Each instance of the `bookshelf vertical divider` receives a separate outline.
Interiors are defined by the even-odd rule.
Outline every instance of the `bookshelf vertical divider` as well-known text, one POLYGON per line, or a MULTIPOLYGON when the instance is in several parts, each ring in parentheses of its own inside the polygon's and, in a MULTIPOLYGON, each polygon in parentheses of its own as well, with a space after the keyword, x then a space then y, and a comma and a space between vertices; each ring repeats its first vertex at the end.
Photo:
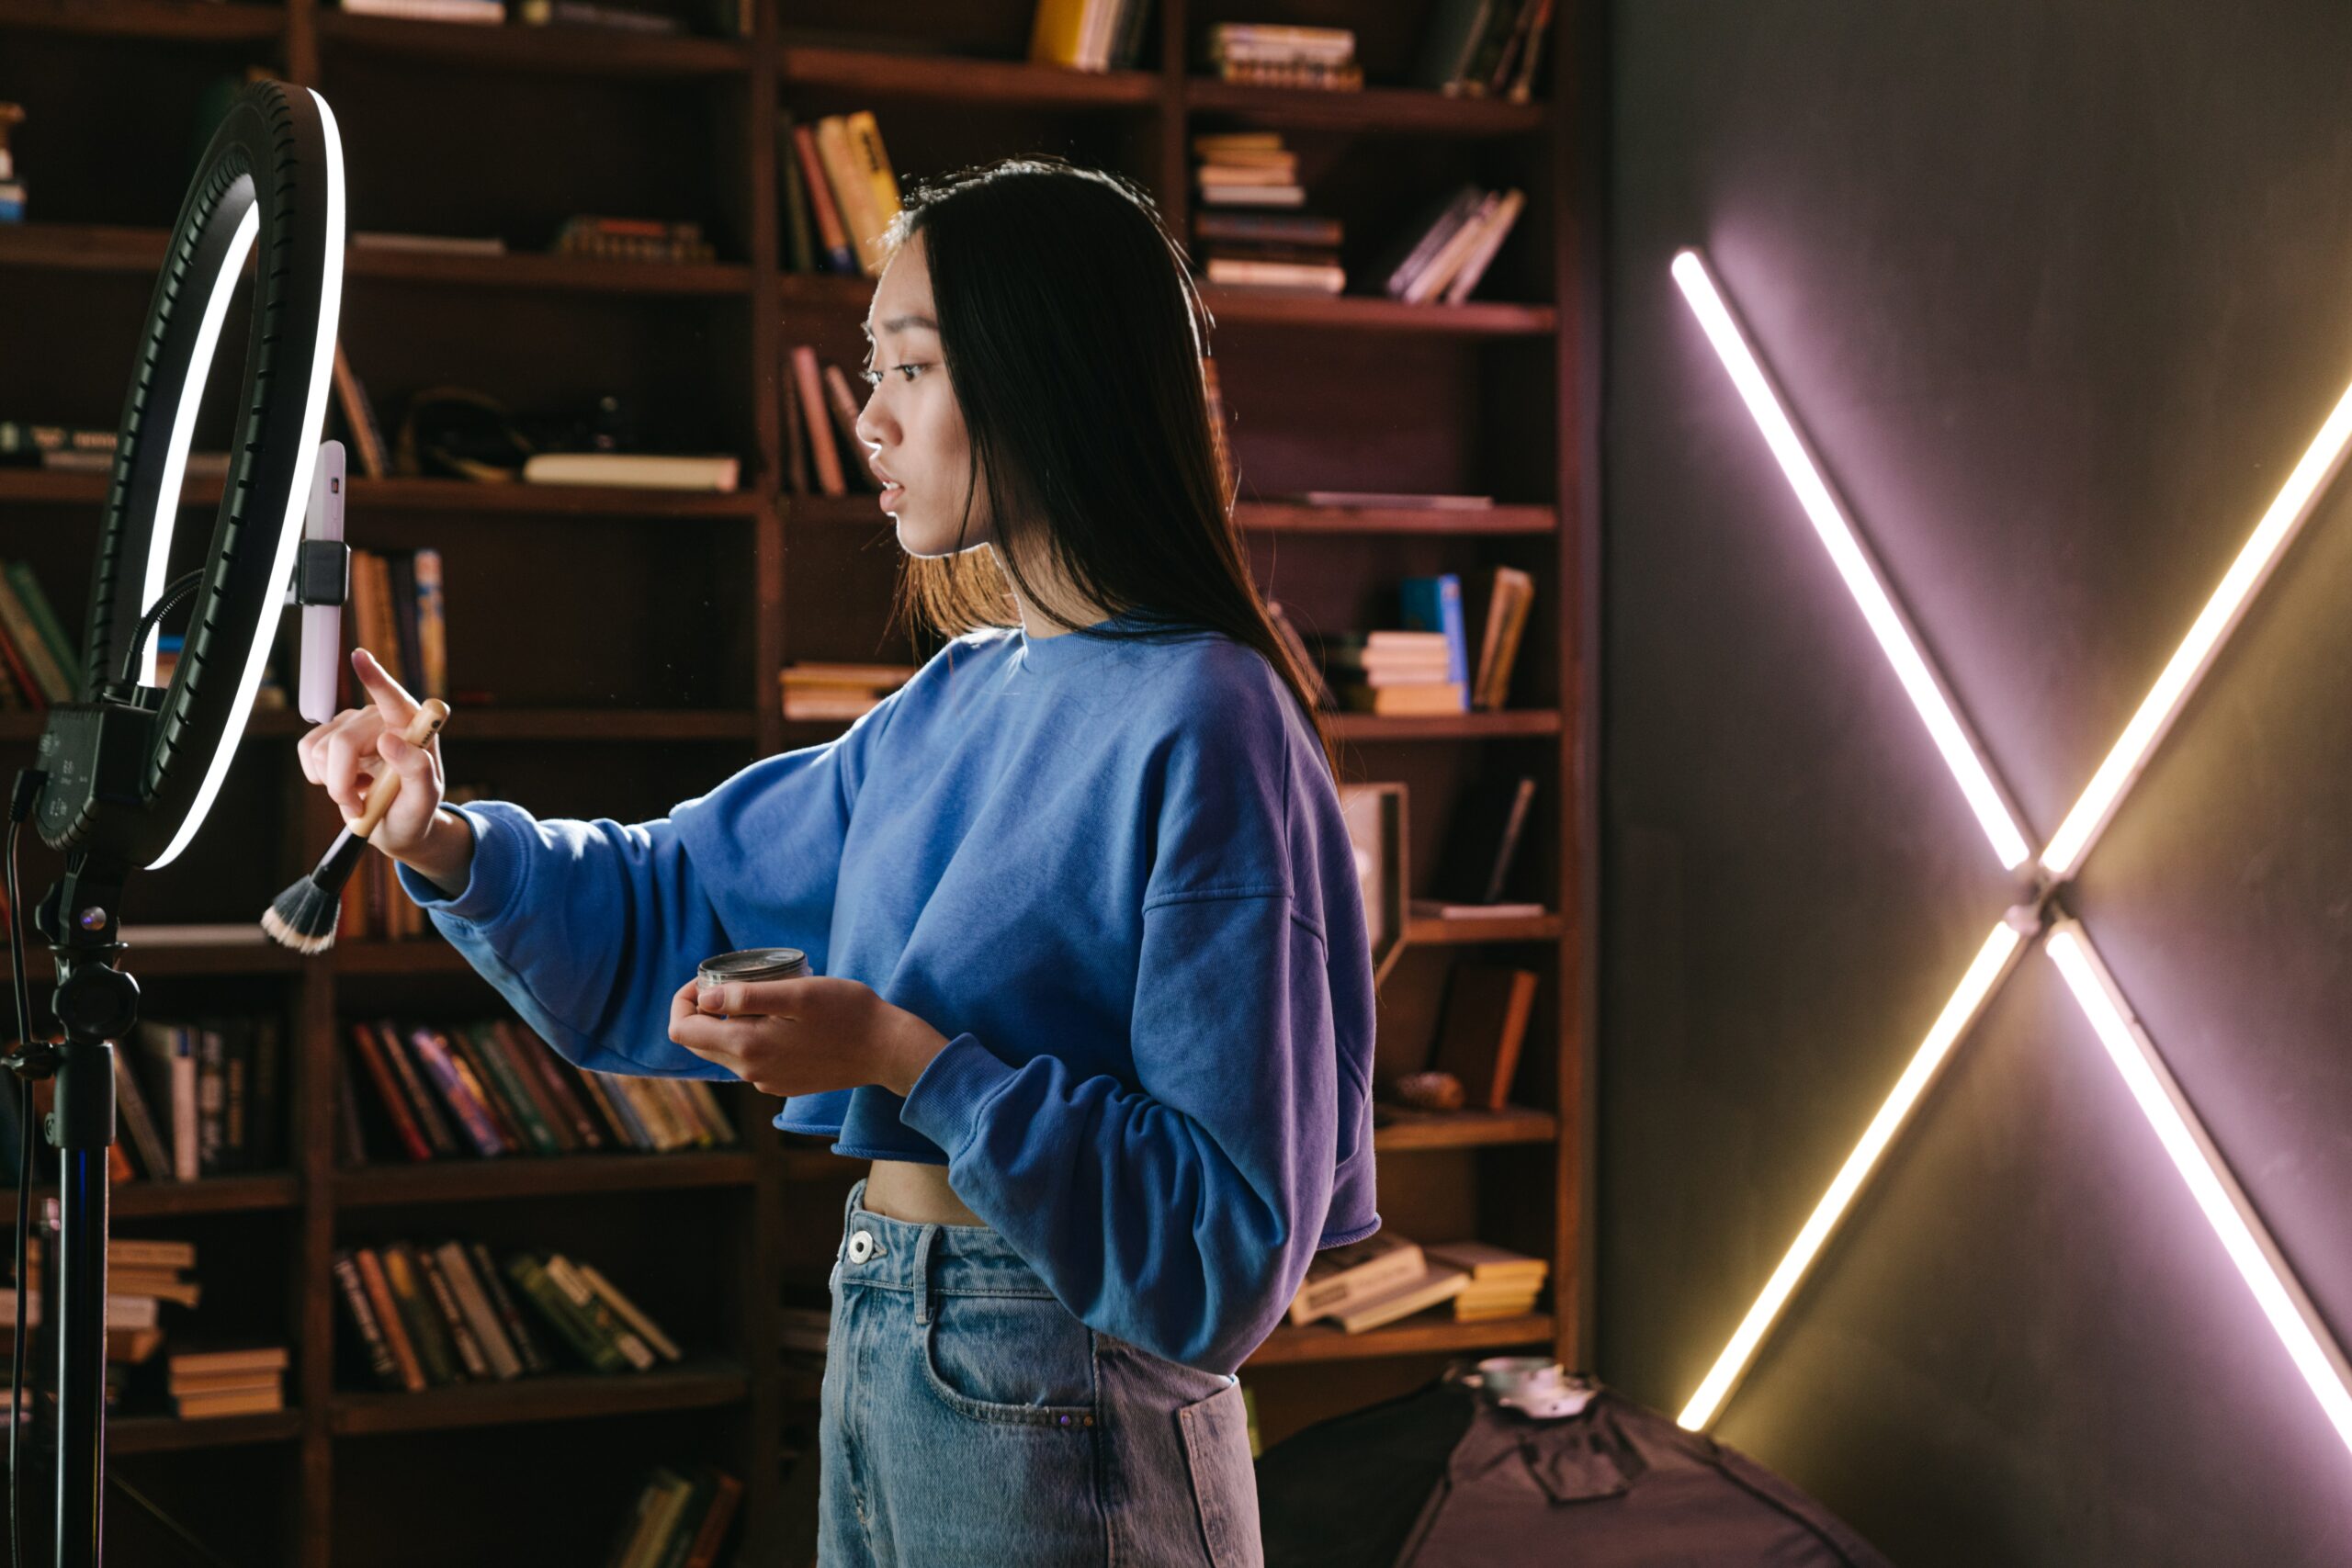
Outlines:
MULTIPOLYGON (((1524 749, 1515 756, 1554 768, 1561 796, 1551 831, 1531 834, 1530 844, 1555 853, 1543 884, 1556 893, 1557 917, 1550 925, 1487 938, 1529 958, 1545 953, 1555 982, 1549 1009, 1530 1038, 1551 1045, 1539 1111, 1549 1115, 1548 1131, 1396 1140, 1396 1148, 1443 1149, 1476 1161, 1476 1185, 1522 1189, 1480 1205, 1503 1212, 1548 1246, 1554 1310, 1481 1336, 1469 1324, 1425 1323, 1376 1343, 1283 1330, 1258 1369, 1279 1367, 1282 1377, 1317 1382, 1317 1402, 1347 1382, 1355 1357, 1420 1356, 1549 1339, 1553 1352, 1574 1368, 1590 1365, 1592 1348, 1591 1112, 1597 920, 1599 223, 1603 96, 1594 90, 1596 63, 1606 58, 1604 0, 1559 0, 1544 51, 1541 124, 1499 104, 1447 107, 1407 100, 1401 93, 1395 124, 1385 108, 1316 106, 1272 89, 1262 123, 1368 129, 1398 137, 1409 126, 1528 138, 1508 150, 1525 156, 1535 178, 1553 183, 1550 199, 1529 204, 1550 227, 1539 234, 1550 260, 1548 277, 1523 281, 1531 292, 1549 289, 1550 298, 1518 304, 1473 304, 1454 323, 1433 316, 1409 319, 1363 299, 1330 306, 1203 288, 1218 317, 1218 341, 1250 345, 1257 333, 1352 335, 1364 329, 1392 331, 1400 345, 1431 341, 1425 333, 1465 333, 1461 355, 1496 354, 1513 378, 1500 396, 1527 401, 1548 399, 1557 412, 1551 462, 1474 488, 1521 491, 1515 501, 1540 502, 1548 483, 1556 526, 1549 537, 1530 536, 1529 553, 1550 567, 1538 571, 1538 605, 1549 599, 1549 637, 1530 632, 1522 661, 1527 687, 1554 694, 1555 710, 1472 716, 1423 739, 1413 723, 1337 716, 1344 761, 1361 736, 1382 757, 1391 747, 1460 748, 1470 754, 1492 742, 1524 749), (1550 333, 1550 344, 1521 351, 1529 339, 1478 339, 1484 332, 1550 333), (1298 1363, 1326 1362, 1326 1370, 1298 1370, 1298 1363)), ((1238 111, 1242 124, 1261 110, 1234 95, 1201 89, 1192 62, 1203 26, 1250 13, 1235 0, 1152 0, 1158 63, 1099 95, 992 73, 969 85, 928 74, 922 55, 910 67, 915 80, 903 96, 872 85, 893 69, 851 53, 815 69, 838 81, 793 81, 787 69, 786 28, 823 0, 753 0, 752 33, 737 65, 714 40, 712 55, 677 54, 707 84, 713 111, 712 216, 734 231, 748 270, 739 293, 731 278, 713 303, 713 321, 731 322, 738 309, 749 311, 740 344, 710 333, 709 383, 721 390, 709 406, 741 437, 747 492, 740 511, 706 514, 650 496, 643 514, 653 527, 726 530, 724 554, 713 556, 721 570, 734 566, 739 536, 751 553, 739 603, 751 616, 749 714, 725 700, 728 734, 749 737, 749 759, 770 756, 811 739, 809 728, 783 718, 776 674, 794 659, 838 657, 827 640, 865 635, 862 609, 844 617, 804 592, 795 615, 793 551, 819 551, 847 536, 848 508, 826 498, 795 495, 786 459, 792 439, 786 344, 810 341, 819 330, 840 333, 862 288, 849 280, 807 288, 786 274, 780 160, 792 155, 778 141, 779 111, 805 87, 816 98, 870 93, 888 135, 894 117, 917 129, 908 141, 939 143, 942 125, 960 132, 958 114, 1076 113, 1116 116, 1132 174, 1153 184, 1153 194, 1170 233, 1187 242, 1193 224, 1190 138, 1197 116, 1220 125, 1238 111)), ((363 1176, 338 1168, 337 1077, 344 1054, 338 1038, 352 998, 376 996, 380 977, 356 985, 347 995, 340 976, 423 976, 441 964, 423 951, 415 954, 329 952, 287 971, 283 1003, 294 1034, 286 1056, 287 1172, 292 1179, 292 1256, 285 1307, 293 1362, 286 1384, 292 1414, 276 1435, 283 1453, 290 1433, 294 1495, 271 1499, 283 1511, 284 1562, 315 1568, 383 1554, 356 1547, 379 1524, 356 1499, 382 1495, 356 1485, 381 1461, 366 1451, 368 1434, 438 1425, 440 1416, 381 1419, 370 1394, 337 1393, 338 1291, 331 1269, 346 1206, 373 1216, 368 1205, 385 1201, 363 1176)), ((743 1397, 718 1393, 698 1401, 714 1405, 711 1447, 746 1485, 732 1561, 747 1564, 786 1561, 798 1542, 782 1511, 782 1435, 788 1416, 802 1409, 808 1389, 800 1374, 787 1375, 778 1352, 788 1258, 830 1251, 838 1226, 840 1179, 852 1168, 787 1147, 767 1124, 775 1105, 745 1086, 721 1097, 738 1118, 748 1155, 748 1183, 739 1168, 726 1185, 749 1219, 729 1247, 698 1261, 725 1308, 713 1320, 732 1325, 726 1341, 695 1348, 741 1362, 743 1397)), ((465 39, 463 28, 331 14, 325 0, 291 0, 248 8, 124 5, 120 19, 74 22, 46 16, 35 0, 0 0, 0 39, 6 28, 120 32, 123 50, 204 41, 217 54, 241 48, 264 60, 274 41, 288 81, 330 92, 346 52, 359 61, 360 74, 381 64, 376 56, 417 55, 406 61, 427 84, 441 65, 506 70, 544 42, 551 57, 539 65, 593 77, 658 72, 607 49, 611 40, 578 33, 537 40, 465 39), (251 24, 224 44, 220 13, 234 10, 251 24)), ((304 779, 288 744, 281 764, 283 886, 308 870, 342 825, 339 810, 304 779)), ((614 1423, 616 1435, 637 1407, 625 1393, 602 1411, 594 1398, 523 1396, 512 1404, 451 1416, 450 1425, 511 1420, 517 1450, 527 1449, 535 1422, 582 1412, 614 1423)), ((72 231, 43 236, 28 230, 22 262, 122 271, 120 258, 56 262, 79 248, 101 254, 122 236, 72 231)), ((381 493, 390 513, 424 512, 462 528, 467 507, 431 493, 434 481, 405 479, 381 493)), ((1323 547, 1349 565, 1382 566, 1389 536, 1411 534, 1393 518, 1323 547)), ((372 258, 367 288, 389 278, 399 289, 435 285, 433 267, 372 258)), ((649 1192, 699 1177, 591 1173, 587 1189, 649 1192)), ((590 307, 692 293, 699 284, 620 282, 590 307)), ((536 307, 541 297, 520 279, 460 266, 447 275, 459 288, 518 286, 514 298, 536 307)), ((548 715, 551 747, 601 739, 592 722, 573 714, 548 715)), ((1350 483, 1344 457, 1356 436, 1329 422, 1313 437, 1326 442, 1333 474, 1322 483, 1350 483)), ((560 526, 571 513, 541 504, 502 511, 533 526, 560 526)), ((582 502, 598 527, 634 514, 606 498, 582 502)), ((63 189, 66 180, 97 172, 59 158, 39 175, 63 189)), ((39 487, 1 491, 37 507, 77 504, 39 487)), ((141 1446, 207 1446, 222 1440, 192 1433, 141 1438, 141 1446)), ((1247 405, 1256 389, 1227 381, 1222 391, 1229 408, 1247 405)), ((1340 422, 1372 405, 1343 398, 1334 405, 1340 422)), ((521 1183, 516 1190, 566 1191, 560 1180, 521 1183)), ((1464 411, 1440 410, 1464 430, 1476 423, 1464 411)), ((1384 1163, 1408 1185, 1419 1167, 1384 1163)), ((527 715, 505 738, 539 732, 527 715)), ((1319 518, 1310 532, 1325 536, 1341 525, 1319 518)), ((1328 4, 1305 7, 1318 21, 1336 15, 1328 4)), ((1480 938, 1443 937, 1476 952, 1480 938)), ((469 1189, 465 1195, 481 1204, 501 1201, 469 1189)), ((631 743, 658 744, 659 726, 631 743)), ((0 413, 41 417, 38 410, 0 409, 0 413)), ((603 1499, 616 1518, 627 1499, 603 1499)), ((1290 10, 1278 2, 1264 9, 1281 18, 1290 10)), ((1540 517, 1517 520, 1532 536, 1540 517)), ((118 0, 85 0, 93 12, 118 0)), ((704 1190, 681 1188, 681 1202, 704 1190)), ((844 14, 836 3, 820 21, 844 14)))

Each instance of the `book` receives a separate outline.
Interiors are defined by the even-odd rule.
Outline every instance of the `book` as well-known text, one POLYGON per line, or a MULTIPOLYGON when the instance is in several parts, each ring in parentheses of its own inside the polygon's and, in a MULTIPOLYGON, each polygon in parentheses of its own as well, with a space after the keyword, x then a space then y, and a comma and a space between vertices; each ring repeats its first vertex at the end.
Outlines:
POLYGON ((741 460, 733 455, 675 455, 605 452, 550 452, 534 454, 525 459, 520 477, 526 483, 600 485, 636 489, 732 493, 740 488, 741 460))
POLYGON ((801 166, 793 140, 794 121, 790 108, 779 107, 776 117, 776 166, 780 186, 781 214, 786 221, 785 265, 789 272, 807 275, 815 271, 815 242, 801 166))
POLYGON ((1522 1284, 1540 1285, 1549 1272, 1547 1260, 1473 1239, 1452 1242, 1425 1244, 1422 1251, 1430 1260, 1463 1270, 1470 1276, 1469 1292, 1500 1283, 1516 1288, 1522 1284))
POLYGON ((1463 303, 1480 280, 1525 206, 1525 191, 1515 187, 1506 190, 1493 211, 1487 217, 1475 242, 1452 277, 1445 282, 1440 295, 1441 302, 1449 306, 1463 303))
POLYGON ((1450 657, 1449 680, 1466 686, 1470 677, 1459 573, 1447 573, 1403 578, 1398 586, 1402 624, 1408 629, 1443 634, 1450 657))
POLYGON ((598 1330, 592 1320, 578 1311, 567 1294, 552 1281, 538 1258, 520 1252, 508 1259, 504 1268, 507 1278, 530 1301, 555 1332, 597 1371, 619 1371, 632 1363, 616 1344, 598 1330))
POLYGON ((816 229, 825 270, 839 275, 855 275, 860 269, 848 232, 833 197, 831 182, 819 150, 814 129, 808 125, 796 125, 792 130, 793 149, 816 229))
POLYGON ((1533 774, 1504 772, 1482 774, 1464 788, 1451 816, 1432 893, 1449 904, 1469 905, 1490 904, 1501 900, 1531 817, 1538 782, 1533 774))
POLYGON ((728 1472, 712 1469, 712 1490, 679 1568, 713 1568, 743 1497, 743 1483, 728 1472))
POLYGON ((848 493, 842 466, 831 429, 821 373, 815 349, 808 344, 796 344, 790 347, 789 355, 794 389, 820 491, 827 497, 840 497, 848 493))
POLYGON ((394 1358, 374 1304, 362 1280, 351 1248, 338 1247, 332 1255, 331 1266, 345 1316, 356 1334, 370 1376, 379 1387, 397 1391, 404 1386, 400 1366, 394 1358))
POLYGON ((1331 1314, 1341 1329, 1350 1334, 1364 1332, 1407 1317, 1458 1294, 1467 1283, 1470 1276, 1459 1269, 1431 1263, 1412 1280, 1369 1298, 1354 1302, 1331 1314))
POLYGON ((360 1279, 399 1374, 401 1388, 413 1392, 427 1388, 431 1382, 384 1268, 380 1254, 373 1247, 360 1247, 351 1249, 360 1279))
POLYGON ((1289 1322, 1301 1325, 1419 1280, 1426 1269, 1426 1259, 1419 1246, 1402 1236, 1385 1231, 1353 1243, 1316 1252, 1310 1260, 1308 1270, 1289 1308, 1289 1322))
POLYGON ((390 1242, 379 1249, 382 1270, 396 1309, 427 1381, 432 1386, 445 1386, 463 1381, 463 1370, 455 1346, 438 1313, 412 1248, 404 1242, 390 1242))
POLYGON ((488 1365, 489 1373, 500 1382, 520 1376, 525 1369, 518 1350, 509 1343, 500 1318, 482 1285, 475 1277, 472 1260, 465 1247, 453 1239, 442 1242, 430 1255, 456 1302, 458 1311, 488 1365))
POLYGON ((505 1286, 507 1282, 485 1245, 477 1240, 466 1244, 477 1280, 496 1312, 504 1336, 528 1374, 548 1371, 554 1363, 505 1286))
POLYGON ((594 1267, 583 1263, 573 1266, 594 1292, 606 1303, 626 1325, 668 1360, 676 1361, 683 1359, 684 1351, 638 1307, 594 1267))
POLYGON ((654 1365, 660 1357, 587 1282, 570 1261, 560 1253, 548 1252, 539 1260, 546 1277, 598 1335, 615 1346, 630 1365, 639 1371, 654 1365))
POLYGON ((1455 963, 1449 978, 1430 1069, 1451 1074, 1464 1085, 1469 1105, 1491 1111, 1504 1110, 1532 1013, 1539 976, 1537 972, 1464 960, 1455 963))
POLYGON ((856 474, 859 490, 878 494, 883 486, 865 458, 865 445, 854 428, 861 411, 860 401, 848 382, 847 376, 841 367, 829 361, 822 366, 822 379, 828 408, 837 429, 846 470, 856 474))
MULTIPOLYGON (((351 367, 343 343, 338 335, 334 350, 333 375, 338 405, 363 472, 368 479, 384 479, 390 471, 381 429, 368 397, 351 367)), ((350 243, 356 247, 360 237, 353 234, 350 243)))

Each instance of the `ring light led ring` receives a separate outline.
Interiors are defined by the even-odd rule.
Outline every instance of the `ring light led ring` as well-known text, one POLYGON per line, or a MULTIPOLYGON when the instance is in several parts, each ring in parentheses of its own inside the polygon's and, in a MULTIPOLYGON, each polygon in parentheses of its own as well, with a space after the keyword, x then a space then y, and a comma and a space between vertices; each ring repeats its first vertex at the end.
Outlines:
MULTIPOLYGON (((327 102, 307 88, 263 81, 242 94, 212 137, 177 219, 140 342, 136 371, 127 396, 93 580, 79 698, 94 703, 120 669, 145 611, 163 592, 190 440, 232 291, 258 244, 250 332, 226 482, 173 682, 160 703, 139 781, 139 809, 101 811, 94 799, 62 824, 41 818, 41 837, 54 849, 90 843, 153 870, 173 861, 196 834, 222 783, 274 641, 310 499, 336 340, 345 251, 345 183, 339 133, 327 102)), ((139 683, 153 685, 157 641, 152 633, 135 658, 139 683)))

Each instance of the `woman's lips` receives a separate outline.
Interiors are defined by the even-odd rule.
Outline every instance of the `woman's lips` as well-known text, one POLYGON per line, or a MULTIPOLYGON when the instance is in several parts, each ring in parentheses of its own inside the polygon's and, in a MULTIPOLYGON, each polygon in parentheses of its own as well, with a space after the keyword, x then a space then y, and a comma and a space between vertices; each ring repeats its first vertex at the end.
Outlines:
POLYGON ((895 481, 886 485, 877 497, 879 506, 886 511, 892 509, 901 502, 905 493, 903 485, 895 481))

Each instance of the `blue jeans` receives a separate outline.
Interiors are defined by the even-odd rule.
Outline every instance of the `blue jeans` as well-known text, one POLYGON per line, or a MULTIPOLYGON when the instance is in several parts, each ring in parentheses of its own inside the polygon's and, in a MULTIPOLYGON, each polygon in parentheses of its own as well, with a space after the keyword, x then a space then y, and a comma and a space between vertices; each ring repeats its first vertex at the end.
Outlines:
POLYGON ((821 1394, 819 1564, 832 1568, 1262 1568, 1257 1499, 1242 1393, 1236 1379, 1175 1363, 1090 1327, 1067 1311, 1002 1235, 991 1227, 908 1223, 862 1209, 863 1179, 851 1190, 831 1281, 831 1323, 821 1394))

